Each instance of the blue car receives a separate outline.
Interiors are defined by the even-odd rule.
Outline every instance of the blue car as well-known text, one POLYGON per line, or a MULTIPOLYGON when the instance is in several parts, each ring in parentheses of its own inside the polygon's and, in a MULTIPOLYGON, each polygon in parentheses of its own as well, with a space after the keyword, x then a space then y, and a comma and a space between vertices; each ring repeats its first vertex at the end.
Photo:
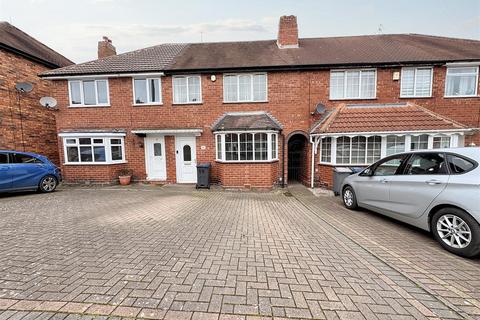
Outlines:
POLYGON ((61 176, 60 169, 57 167, 44 156, 28 152, 24 152, 4 150, 0 150, 0 192, 38 190, 46 193, 54 191, 61 180, 61 176))

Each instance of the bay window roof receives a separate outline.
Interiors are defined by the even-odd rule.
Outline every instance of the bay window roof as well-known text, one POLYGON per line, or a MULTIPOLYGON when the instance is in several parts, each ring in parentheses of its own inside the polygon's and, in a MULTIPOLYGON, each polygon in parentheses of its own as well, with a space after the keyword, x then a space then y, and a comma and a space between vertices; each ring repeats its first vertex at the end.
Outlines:
POLYGON ((278 131, 282 130, 282 126, 274 117, 269 114, 265 112, 246 112, 242 113, 226 113, 218 120, 214 123, 212 127, 212 131, 241 131, 264 130, 273 130, 278 131))
POLYGON ((469 131, 468 127, 454 120, 448 118, 416 104, 407 103, 405 104, 343 104, 327 113, 311 129, 312 134, 358 133, 367 132, 406 132, 447 130, 450 131, 469 131))

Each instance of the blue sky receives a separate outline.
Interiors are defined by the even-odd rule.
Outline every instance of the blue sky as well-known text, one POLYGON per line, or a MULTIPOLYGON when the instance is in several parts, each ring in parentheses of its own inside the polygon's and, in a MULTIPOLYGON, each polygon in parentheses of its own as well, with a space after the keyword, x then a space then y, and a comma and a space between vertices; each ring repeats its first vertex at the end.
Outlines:
POLYGON ((381 24, 383 33, 418 33, 476 39, 480 41, 480 0, 358 0, 303 0, 196 0, 0 0, 0 20, 8 21, 76 62, 82 62, 95 59, 97 43, 104 34, 111 38, 119 53, 166 42, 228 41, 270 39, 276 38, 278 19, 281 15, 297 14, 300 37, 315 37, 370 34, 376 34, 381 24))

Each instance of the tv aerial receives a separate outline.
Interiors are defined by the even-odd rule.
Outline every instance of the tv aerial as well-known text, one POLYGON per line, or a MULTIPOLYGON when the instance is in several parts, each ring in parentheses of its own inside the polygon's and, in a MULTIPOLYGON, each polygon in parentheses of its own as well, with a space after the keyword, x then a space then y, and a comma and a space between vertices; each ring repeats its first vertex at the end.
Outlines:
POLYGON ((42 106, 48 109, 56 109, 57 103, 56 99, 52 97, 42 97, 39 101, 42 106))
POLYGON ((27 93, 33 90, 33 86, 34 85, 28 82, 20 82, 15 85, 15 89, 18 91, 22 93, 27 93))

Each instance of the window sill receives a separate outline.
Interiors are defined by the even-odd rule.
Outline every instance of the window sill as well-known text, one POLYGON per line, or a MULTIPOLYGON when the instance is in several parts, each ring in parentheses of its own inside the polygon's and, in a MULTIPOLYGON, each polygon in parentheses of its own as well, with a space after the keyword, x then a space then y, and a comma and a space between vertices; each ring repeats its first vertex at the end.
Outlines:
POLYGON ((431 95, 429 96, 400 96, 400 99, 426 99, 433 98, 433 96, 431 95))
POLYGON ((462 98, 460 99, 469 98, 480 98, 480 96, 476 95, 464 95, 460 96, 461 95, 457 96, 444 96, 444 98, 449 99, 462 98))
POLYGON ((237 161, 233 161, 219 160, 217 158, 216 162, 224 164, 251 164, 268 163, 272 163, 280 161, 277 159, 271 160, 267 160, 249 161, 240 161, 242 160, 237 161))
POLYGON ((173 106, 181 106, 196 105, 202 105, 203 103, 203 101, 199 102, 195 102, 179 103, 172 103, 173 106))
POLYGON ((100 105, 70 105, 66 107, 68 108, 98 108, 111 107, 111 105, 109 104, 104 104, 100 105))
POLYGON ((143 104, 132 104, 133 107, 150 107, 159 106, 163 106, 163 103, 145 103, 143 104))
POLYGON ((94 166, 101 165, 99 166, 112 165, 123 164, 127 163, 127 161, 123 161, 121 162, 77 162, 73 162, 63 163, 63 165, 70 166, 74 166, 81 165, 79 166, 91 165, 89 166, 96 165, 94 166))
POLYGON ((270 101, 266 100, 262 100, 264 101, 223 101, 223 104, 256 104, 267 103, 270 101))
POLYGON ((340 101, 357 100, 376 100, 377 98, 378 97, 375 97, 371 98, 329 98, 329 101, 340 101))

